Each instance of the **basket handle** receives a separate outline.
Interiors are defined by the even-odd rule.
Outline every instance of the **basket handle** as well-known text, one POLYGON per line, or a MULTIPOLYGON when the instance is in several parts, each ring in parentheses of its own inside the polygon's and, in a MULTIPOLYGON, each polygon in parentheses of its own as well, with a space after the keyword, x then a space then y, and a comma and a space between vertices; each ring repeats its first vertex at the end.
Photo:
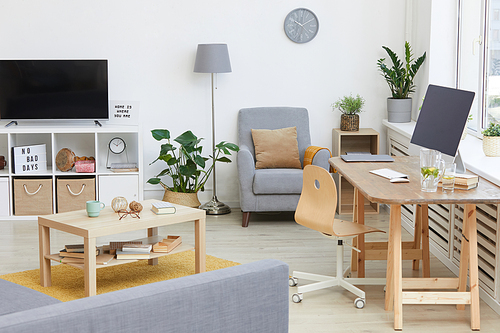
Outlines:
POLYGON ((33 195, 37 194, 43 186, 42 184, 39 184, 39 186, 37 190, 35 192, 31 193, 28 190, 26 184, 23 184, 24 189, 26 193, 27 194, 32 196, 33 195))
POLYGON ((68 190, 73 196, 77 196, 80 195, 83 191, 86 185, 84 184, 82 184, 82 188, 81 188, 80 192, 79 192, 75 194, 71 189, 69 184, 66 184, 66 186, 68 190))

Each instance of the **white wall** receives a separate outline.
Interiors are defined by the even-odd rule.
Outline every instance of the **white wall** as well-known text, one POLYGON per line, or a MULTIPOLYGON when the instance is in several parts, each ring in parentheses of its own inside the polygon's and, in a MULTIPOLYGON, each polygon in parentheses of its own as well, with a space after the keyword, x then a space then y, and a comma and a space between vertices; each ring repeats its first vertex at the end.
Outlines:
MULTIPOLYGON (((94 0, 80 1, 54 0, 37 1, 33 0, 16 1, 0 0, 0 59, 109 58, 109 88, 111 100, 139 101, 144 132, 144 178, 148 179, 160 170, 160 165, 148 166, 158 153, 159 144, 150 137, 149 129, 166 127, 175 136, 189 129, 199 136, 206 138, 205 145, 209 153, 211 132, 210 119, 210 74, 192 73, 197 44, 219 42, 228 44, 233 72, 219 75, 216 96, 217 141, 237 142, 236 123, 238 110, 243 107, 262 106, 301 106, 309 109, 313 144, 331 148, 331 129, 340 125, 340 113, 331 111, 331 104, 344 94, 361 94, 366 100, 365 112, 361 113, 361 127, 371 127, 384 134, 380 120, 387 117, 385 107, 389 89, 377 70, 376 60, 387 55, 380 46, 385 45, 401 54, 405 38, 405 1, 397 0, 360 1, 329 0, 214 0, 210 1, 132 0, 94 0), (283 21, 288 12, 297 7, 310 8, 318 17, 320 26, 318 36, 311 42, 300 46, 288 40, 283 31, 283 21)), ((218 198, 233 206, 238 206, 238 188, 236 163, 218 166, 218 198)), ((161 197, 161 189, 147 184, 145 197, 161 197)), ((415 44, 415 54, 421 54, 426 50, 415 44)), ((385 135, 381 135, 381 149, 385 150, 385 135)), ((200 196, 202 201, 211 197, 209 192, 200 196)))

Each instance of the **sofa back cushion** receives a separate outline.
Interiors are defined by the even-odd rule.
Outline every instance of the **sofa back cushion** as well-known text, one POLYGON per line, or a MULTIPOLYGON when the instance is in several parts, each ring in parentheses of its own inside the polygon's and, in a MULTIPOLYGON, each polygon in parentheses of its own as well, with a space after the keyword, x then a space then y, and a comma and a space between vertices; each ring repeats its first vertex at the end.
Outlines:
POLYGON ((238 145, 247 147, 255 158, 255 153, 251 129, 268 129, 272 130, 290 127, 296 127, 300 163, 303 165, 303 159, 305 151, 311 144, 308 113, 307 109, 303 108, 289 107, 258 107, 254 108, 245 108, 240 110, 238 116, 238 145))

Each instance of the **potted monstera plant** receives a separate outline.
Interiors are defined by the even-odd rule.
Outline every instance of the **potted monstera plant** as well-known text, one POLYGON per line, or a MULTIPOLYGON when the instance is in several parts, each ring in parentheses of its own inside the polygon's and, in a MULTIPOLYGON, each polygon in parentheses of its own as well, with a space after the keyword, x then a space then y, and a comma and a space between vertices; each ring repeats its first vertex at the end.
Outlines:
POLYGON ((154 177, 150 178, 147 182, 154 185, 159 184, 165 189, 163 200, 192 207, 199 207, 200 203, 197 196, 198 191, 203 191, 205 184, 213 170, 215 162, 222 162, 229 163, 232 161, 225 155, 231 155, 231 151, 238 152, 239 148, 236 144, 223 141, 215 145, 214 156, 205 157, 201 155, 203 148, 200 143, 203 139, 199 138, 190 131, 186 131, 171 141, 170 131, 166 129, 156 129, 151 131, 153 138, 158 141, 167 140, 161 145, 159 155, 150 165, 158 161, 163 161, 167 167, 154 177), (171 179, 171 183, 162 181, 162 176, 166 176, 171 179), (213 160, 210 166, 206 163, 209 159, 213 160), (178 148, 174 146, 174 142, 178 144, 178 148))
POLYGON ((334 103, 332 105, 333 110, 338 109, 341 113, 341 125, 340 127, 341 131, 359 131, 359 116, 358 114, 362 111, 365 101, 359 94, 354 97, 353 98, 352 94, 348 96, 344 96, 334 103))
POLYGON ((411 121, 412 99, 408 96, 415 91, 414 79, 419 69, 425 60, 426 53, 414 60, 410 44, 405 41, 405 55, 404 62, 400 60, 396 54, 389 47, 382 46, 389 56, 392 62, 392 66, 388 67, 385 63, 385 58, 379 59, 377 63, 379 70, 389 86, 392 96, 387 99, 388 121, 399 123, 411 121))

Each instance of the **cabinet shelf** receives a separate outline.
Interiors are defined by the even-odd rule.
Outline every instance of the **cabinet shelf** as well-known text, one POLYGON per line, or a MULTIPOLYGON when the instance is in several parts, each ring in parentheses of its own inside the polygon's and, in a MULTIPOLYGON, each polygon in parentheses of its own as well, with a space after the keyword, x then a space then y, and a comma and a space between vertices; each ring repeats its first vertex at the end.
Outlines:
POLYGON ((0 188, 0 200, 6 204, 1 209, 8 212, 0 215, 0 219, 23 219, 32 220, 34 216, 15 215, 14 179, 24 178, 29 179, 43 178, 52 180, 52 212, 57 212, 57 205, 56 180, 61 177, 78 178, 95 178, 95 198, 109 205, 115 196, 124 196, 130 202, 143 200, 142 169, 142 136, 138 126, 108 126, 98 127, 76 124, 66 125, 54 123, 54 126, 40 126, 24 125, 0 128, 0 155, 4 155, 7 163, 4 169, 0 171, 0 178, 5 185, 0 188), (13 147, 38 144, 46 144, 46 152, 47 170, 24 173, 14 173, 11 151, 13 147), (94 173, 77 173, 74 168, 66 172, 60 171, 57 167, 55 162, 57 153, 63 148, 67 148, 73 151, 76 156, 94 157, 97 165, 94 173), (136 163, 140 170, 134 172, 115 173, 105 167, 108 160, 108 142, 115 137, 120 137, 124 139, 127 145, 126 152, 120 155, 110 154, 110 163, 136 163))

